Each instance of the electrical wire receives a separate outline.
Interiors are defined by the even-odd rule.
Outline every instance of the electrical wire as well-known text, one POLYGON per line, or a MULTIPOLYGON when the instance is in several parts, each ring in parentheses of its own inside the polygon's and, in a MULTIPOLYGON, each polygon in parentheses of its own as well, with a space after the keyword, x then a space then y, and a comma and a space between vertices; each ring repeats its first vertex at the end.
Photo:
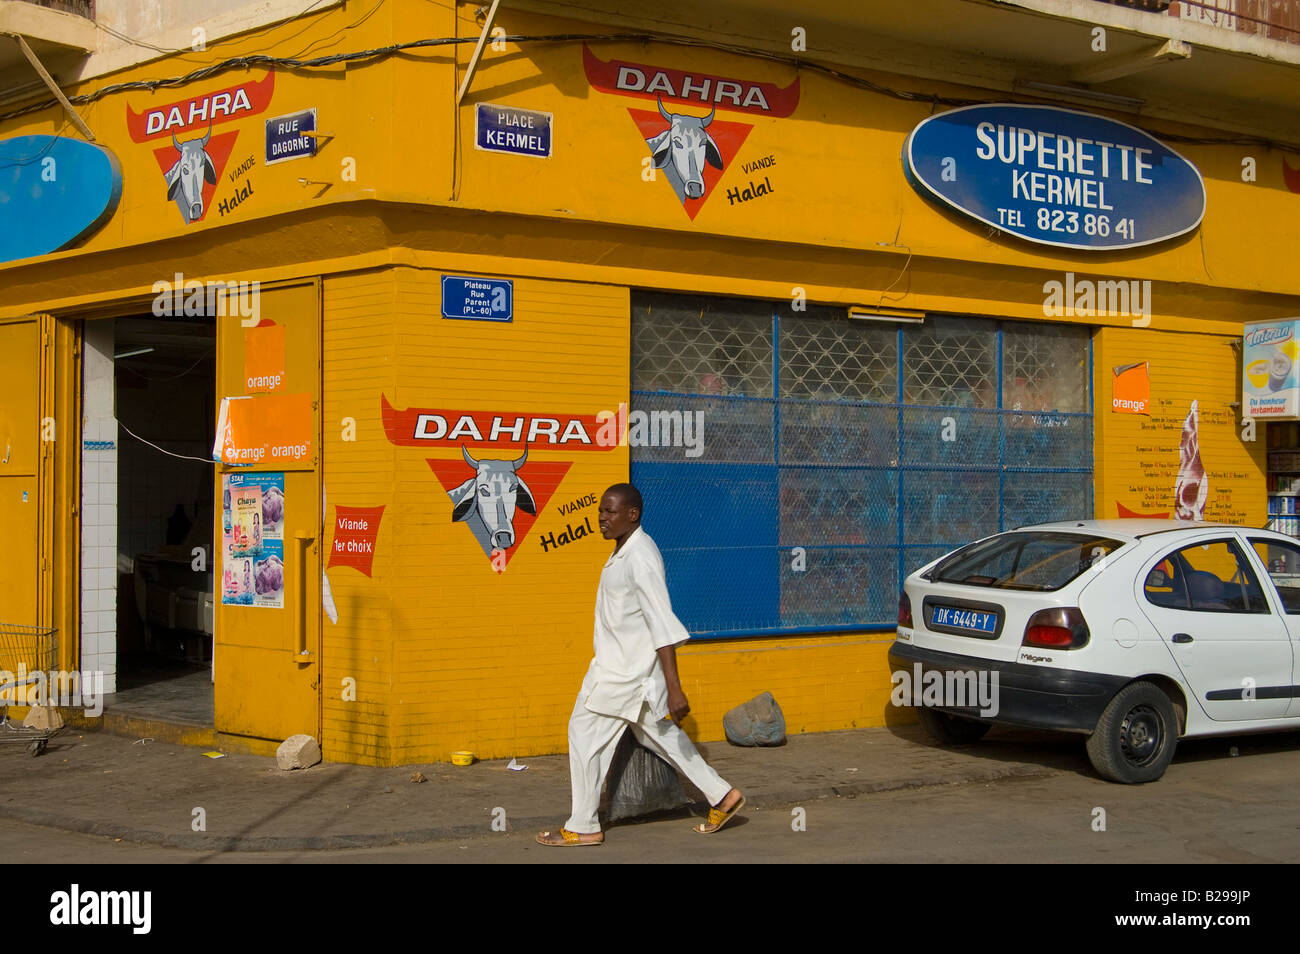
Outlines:
MULTIPOLYGON (((681 36, 640 33, 608 34, 565 33, 538 35, 508 35, 497 39, 517 44, 542 43, 650 43, 711 49, 782 63, 798 70, 819 73, 850 86, 905 101, 953 107, 982 104, 988 100, 951 97, 894 88, 825 65, 791 56, 732 44, 681 36)), ((138 80, 107 85, 90 93, 69 97, 69 103, 76 105, 92 103, 108 95, 129 90, 171 88, 236 70, 247 70, 254 67, 269 69, 307 70, 340 64, 379 61, 410 50, 429 49, 478 42, 478 36, 430 38, 346 53, 333 54, 307 59, 260 54, 232 57, 179 76, 156 80, 138 80)), ((1166 140, 1203 145, 1252 145, 1288 151, 1295 147, 1263 137, 1196 137, 1160 132, 1159 137, 1166 140)), ((50 98, 0 115, 2 122, 59 105, 57 98, 50 98)))
MULTIPOLYGON (((152 50, 165 55, 178 55, 188 58, 193 58, 187 55, 196 52, 190 47, 167 49, 121 32, 103 23, 97 19, 90 21, 98 28, 118 39, 133 45, 152 50)), ((301 18, 325 0, 313 0, 310 4, 298 13, 287 19, 269 25, 261 30, 238 35, 242 38, 256 36, 274 29, 280 28, 301 18)), ((287 38, 299 35, 302 31, 287 38)), ((310 28, 310 24, 304 30, 310 28)))
POLYGON ((16 158, 0 163, 0 170, 17 166, 28 165, 45 157, 54 147, 62 137, 71 122, 70 118, 50 137, 48 142, 35 154, 26 157, 16 158))
MULTIPOLYGON (((340 28, 333 33, 312 42, 302 49, 291 55, 293 59, 300 57, 314 48, 335 38, 348 31, 355 29, 365 22, 385 4, 386 0, 379 0, 372 8, 357 20, 340 28)), ((298 36, 308 28, 304 26, 304 30, 292 36, 298 36)), ((293 38, 288 36, 285 40, 293 38)))
POLYGON ((147 381, 158 383, 175 380, 189 374, 203 361, 211 359, 213 350, 209 349, 192 364, 182 372, 173 375, 158 377, 147 375, 126 365, 118 365, 119 368, 147 381))
MULTIPOLYGON (((229 58, 182 75, 156 80, 137 80, 107 85, 90 93, 69 97, 68 101, 74 105, 93 103, 110 94, 133 90, 153 90, 176 87, 236 70, 246 70, 256 67, 270 69, 283 68, 289 70, 309 69, 346 63, 383 59, 403 50, 477 42, 477 38, 435 38, 347 53, 327 55, 306 60, 275 56, 267 54, 254 54, 229 58)), ((50 98, 0 115, 0 122, 59 105, 57 98, 50 98)))
POLYGON ((118 426, 136 440, 166 455, 178 459, 195 461, 210 465, 215 462, 206 458, 198 458, 187 455, 177 454, 166 450, 137 435, 128 428, 120 421, 118 421, 118 426))

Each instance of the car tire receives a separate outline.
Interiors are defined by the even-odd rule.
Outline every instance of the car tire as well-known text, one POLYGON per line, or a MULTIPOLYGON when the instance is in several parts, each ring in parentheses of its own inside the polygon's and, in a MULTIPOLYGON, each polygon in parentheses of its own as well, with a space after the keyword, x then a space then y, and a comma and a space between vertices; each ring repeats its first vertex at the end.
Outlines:
POLYGON ((1135 682, 1124 687, 1112 699, 1103 712, 1092 735, 1087 740, 1087 751, 1094 769, 1106 780, 1127 784, 1153 782, 1161 777, 1174 756, 1179 732, 1177 715, 1172 702, 1162 689, 1150 682, 1135 682))
POLYGON ((991 725, 980 721, 949 715, 932 708, 918 706, 918 716, 923 727, 934 740, 946 745, 959 745, 977 742, 989 731, 991 725))

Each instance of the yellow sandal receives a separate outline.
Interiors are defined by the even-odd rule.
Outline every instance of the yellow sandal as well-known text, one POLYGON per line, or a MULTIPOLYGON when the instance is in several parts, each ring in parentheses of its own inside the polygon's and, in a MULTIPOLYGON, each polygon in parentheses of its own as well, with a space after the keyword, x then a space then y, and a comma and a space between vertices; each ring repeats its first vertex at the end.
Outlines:
POLYGON ((561 828, 558 833, 562 841, 554 841, 554 834, 549 831, 539 832, 535 839, 540 845, 555 847, 565 847, 594 846, 603 844, 603 832, 600 840, 588 841, 583 841, 580 834, 561 828))
POLYGON ((710 807, 706 823, 694 826, 692 830, 702 834, 709 834, 717 832, 738 813, 745 803, 743 794, 729 811, 714 807, 710 807))

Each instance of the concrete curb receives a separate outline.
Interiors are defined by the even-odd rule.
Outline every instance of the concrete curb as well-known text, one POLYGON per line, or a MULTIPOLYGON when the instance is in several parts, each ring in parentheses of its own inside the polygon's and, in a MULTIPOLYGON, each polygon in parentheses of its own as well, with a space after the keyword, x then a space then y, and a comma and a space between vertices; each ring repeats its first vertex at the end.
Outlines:
MULTIPOLYGON (((219 835, 205 832, 169 833, 73 816, 44 810, 0 804, 0 818, 76 833, 117 839, 137 844, 200 851, 223 852, 322 851, 427 843, 480 836, 489 832, 483 821, 469 824, 358 834, 294 836, 264 835, 219 835)), ((1058 769, 1037 765, 1014 763, 978 770, 951 772, 936 775, 843 784, 776 789, 747 795, 748 806, 760 809, 782 807, 806 801, 1001 780, 1011 778, 1037 778, 1061 773, 1058 769)), ((509 831, 553 829, 559 820, 553 815, 509 818, 509 831)), ((663 818, 693 814, 688 806, 677 812, 662 812, 652 817, 663 818)), ((635 822, 621 821, 618 826, 635 822)))

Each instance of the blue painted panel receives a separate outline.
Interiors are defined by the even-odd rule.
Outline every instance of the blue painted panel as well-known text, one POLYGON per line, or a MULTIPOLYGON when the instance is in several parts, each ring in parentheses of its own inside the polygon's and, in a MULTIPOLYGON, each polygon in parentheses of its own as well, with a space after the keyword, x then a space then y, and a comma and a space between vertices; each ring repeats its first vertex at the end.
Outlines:
POLYGON ((778 475, 775 466, 670 462, 633 462, 630 478, 642 493, 646 511, 642 523, 663 554, 674 611, 692 634, 700 635, 737 629, 762 630, 781 626, 778 533, 778 475))
POLYGON ((38 256, 69 247, 98 230, 113 215, 121 195, 122 175, 118 159, 107 149, 84 141, 45 135, 31 135, 0 140, 0 262, 38 256))

